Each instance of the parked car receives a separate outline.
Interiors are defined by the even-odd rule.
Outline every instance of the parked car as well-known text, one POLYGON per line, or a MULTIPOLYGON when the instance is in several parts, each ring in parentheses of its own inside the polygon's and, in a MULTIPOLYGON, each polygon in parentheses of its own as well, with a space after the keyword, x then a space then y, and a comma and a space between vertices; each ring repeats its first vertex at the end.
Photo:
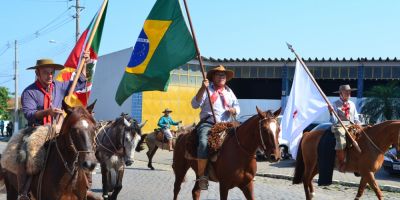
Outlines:
POLYGON ((389 151, 385 153, 383 165, 384 170, 388 173, 392 175, 400 175, 400 158, 396 158, 396 149, 394 148, 392 148, 388 150, 389 151))

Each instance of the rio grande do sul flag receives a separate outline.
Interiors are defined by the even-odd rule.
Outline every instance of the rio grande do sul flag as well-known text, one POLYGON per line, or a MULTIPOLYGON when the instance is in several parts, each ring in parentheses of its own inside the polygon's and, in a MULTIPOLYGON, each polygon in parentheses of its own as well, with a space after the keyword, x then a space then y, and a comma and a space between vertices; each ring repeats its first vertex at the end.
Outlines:
POLYGON ((178 0, 157 0, 145 22, 134 47, 129 63, 125 68, 125 72, 120 82, 115 98, 116 102, 120 105, 131 95, 136 92, 147 91, 166 91, 168 84, 170 75, 170 71, 186 63, 195 57, 196 53, 193 39, 188 29, 182 14, 181 8, 178 0))
POLYGON ((290 149, 293 158, 296 159, 299 142, 302 137, 302 133, 305 128, 324 112, 328 110, 327 104, 310 78, 301 64, 297 59, 296 61, 295 73, 291 90, 285 109, 281 122, 282 138, 289 141, 290 149))
POLYGON ((86 67, 86 75, 87 81, 85 89, 83 90, 74 91, 74 93, 71 99, 71 106, 87 106, 88 101, 93 82, 93 78, 98 57, 102 33, 108 5, 108 1, 98 26, 97 30, 93 30, 93 26, 99 13, 99 11, 92 20, 87 29, 82 33, 75 46, 71 52, 67 60, 64 65, 66 67, 62 70, 61 70, 56 79, 56 80, 61 82, 66 81, 72 81, 74 77, 76 69, 80 62, 89 36, 92 31, 96 31, 92 42, 90 48, 90 60, 86 67))

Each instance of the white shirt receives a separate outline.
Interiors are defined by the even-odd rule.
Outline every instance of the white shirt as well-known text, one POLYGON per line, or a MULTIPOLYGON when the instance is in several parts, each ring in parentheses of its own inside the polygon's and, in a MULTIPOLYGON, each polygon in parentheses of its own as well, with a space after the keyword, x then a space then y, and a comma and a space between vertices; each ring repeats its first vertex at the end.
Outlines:
MULTIPOLYGON (((212 122, 214 121, 212 115, 212 113, 210 105, 207 94, 207 91, 205 91, 200 102, 196 101, 196 96, 192 99, 191 104, 194 109, 201 107, 200 118, 201 119, 203 119, 209 116, 211 116, 207 120, 207 121, 212 122)), ((220 95, 218 97, 214 104, 213 103, 214 112, 217 122, 228 122, 232 121, 231 116, 229 111, 224 108, 223 101, 223 100, 220 95)), ((240 110, 239 103, 235 95, 231 89, 227 86, 225 86, 225 88, 222 92, 222 93, 224 97, 222 98, 225 98, 229 108, 235 108, 237 116, 238 114, 239 116, 240 110)), ((213 85, 214 84, 210 84, 208 88, 210 92, 210 97, 215 91, 213 85)))
MULTIPOLYGON (((350 109, 349 113, 350 119, 347 119, 345 115, 345 113, 342 109, 343 105, 343 101, 340 99, 339 99, 334 102, 333 103, 333 108, 336 112, 341 120, 344 121, 349 121, 353 122, 357 124, 361 124, 360 123, 357 110, 355 105, 352 101, 348 100, 349 105, 350 109)), ((334 124, 338 123, 338 121, 336 117, 332 115, 330 121, 334 124)))

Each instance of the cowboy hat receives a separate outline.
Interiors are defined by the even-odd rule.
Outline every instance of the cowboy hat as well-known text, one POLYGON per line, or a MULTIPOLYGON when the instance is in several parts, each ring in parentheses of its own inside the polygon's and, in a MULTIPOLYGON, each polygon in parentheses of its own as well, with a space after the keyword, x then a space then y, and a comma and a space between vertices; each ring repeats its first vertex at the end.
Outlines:
POLYGON ((332 93, 340 93, 342 91, 355 91, 358 89, 354 89, 350 87, 351 86, 347 84, 345 85, 340 85, 339 90, 332 93))
POLYGON ((54 63, 53 60, 49 59, 39 59, 38 61, 37 59, 36 65, 32 67, 27 68, 27 70, 36 69, 44 67, 51 67, 55 69, 56 70, 60 70, 64 69, 64 66, 59 64, 54 63))
POLYGON ((164 113, 168 113, 166 112, 170 113, 173 111, 168 108, 167 108, 163 111, 161 112, 164 113))
POLYGON ((218 72, 224 72, 226 75, 226 79, 227 81, 231 80, 234 76, 234 72, 232 70, 228 70, 222 65, 220 65, 212 69, 207 72, 207 76, 206 76, 208 80, 212 81, 212 79, 215 73, 218 72))

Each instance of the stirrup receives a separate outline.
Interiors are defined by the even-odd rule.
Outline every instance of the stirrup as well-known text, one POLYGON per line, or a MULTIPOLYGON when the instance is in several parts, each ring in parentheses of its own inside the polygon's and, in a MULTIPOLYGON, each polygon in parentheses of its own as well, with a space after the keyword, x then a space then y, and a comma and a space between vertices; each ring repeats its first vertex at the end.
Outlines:
POLYGON ((208 187, 209 183, 208 185, 208 180, 207 176, 201 176, 200 178, 195 181, 198 181, 199 188, 202 190, 208 190, 208 187))
POLYGON ((19 194, 17 200, 30 200, 29 196, 26 194, 19 194))

